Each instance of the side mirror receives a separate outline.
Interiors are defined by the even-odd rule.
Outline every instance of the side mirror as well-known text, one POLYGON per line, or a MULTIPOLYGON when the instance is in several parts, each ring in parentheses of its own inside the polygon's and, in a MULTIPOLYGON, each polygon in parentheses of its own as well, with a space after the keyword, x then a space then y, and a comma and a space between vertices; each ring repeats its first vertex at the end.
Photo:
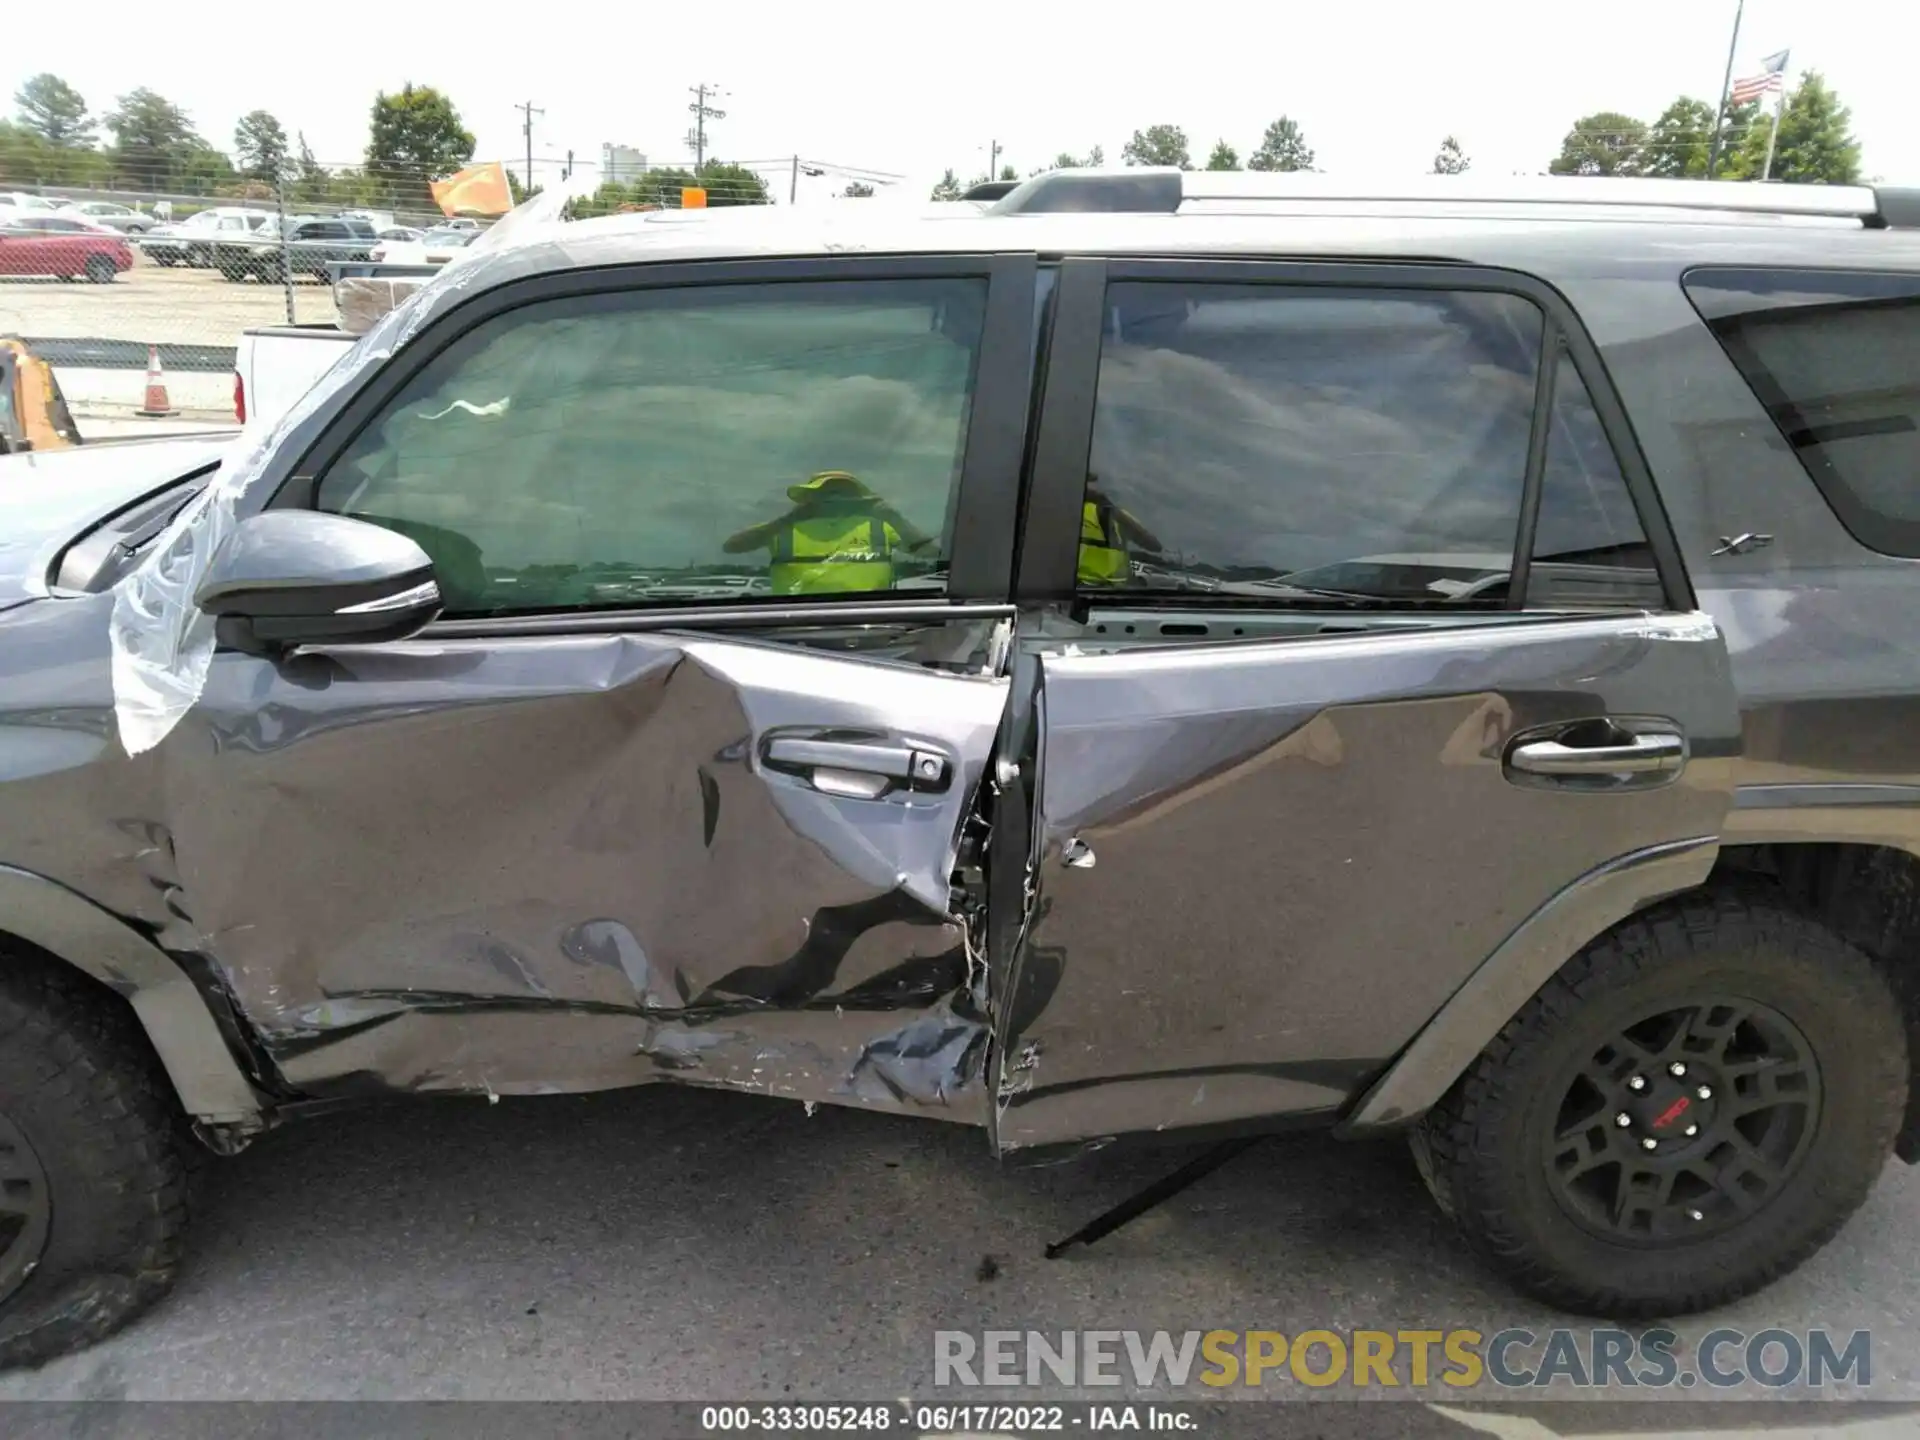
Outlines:
POLYGON ((215 617, 218 643, 256 655, 276 655, 299 645, 385 642, 412 635, 440 614, 442 599, 429 556, 415 541, 381 526, 340 516, 309 511, 275 509, 246 518, 215 552, 194 600, 200 610, 215 617))

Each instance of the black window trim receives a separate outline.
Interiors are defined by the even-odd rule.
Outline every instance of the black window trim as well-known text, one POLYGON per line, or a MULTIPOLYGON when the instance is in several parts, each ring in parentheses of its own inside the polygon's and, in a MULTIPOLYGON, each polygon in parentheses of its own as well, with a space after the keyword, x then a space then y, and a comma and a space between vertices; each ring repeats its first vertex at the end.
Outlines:
POLYGON ((1743 385, 1752 395, 1800 469, 1844 530, 1863 548, 1898 559, 1920 559, 1920 521, 1904 520, 1878 511, 1855 495, 1846 480, 1809 463, 1783 422, 1783 414, 1801 415, 1801 410, 1740 336, 1726 332, 1746 318, 1809 310, 1832 312, 1920 302, 1920 272, 1885 266, 1858 268, 1793 264, 1717 264, 1690 267, 1680 275, 1681 287, 1743 385), (1730 306, 1725 297, 1738 292, 1741 278, 1807 281, 1803 295, 1824 289, 1830 300, 1805 299, 1791 304, 1730 306), (1876 282, 1888 293, 1870 295, 1857 292, 1876 282))
POLYGON ((979 278, 988 281, 988 293, 957 499, 947 590, 924 599, 781 602, 698 601, 437 621, 424 634, 472 636, 749 628, 874 617, 875 623, 931 617, 974 618, 982 607, 1004 606, 1011 590, 1015 527, 1032 388, 1036 256, 1031 253, 948 253, 919 255, 824 255, 623 264, 546 272, 489 288, 437 315, 394 356, 289 434, 256 491, 268 497, 260 508, 313 508, 318 480, 419 371, 475 327, 511 311, 554 300, 658 289, 753 283, 979 278))
MULTIPOLYGON (((1439 262, 1278 260, 1235 258, 1109 256, 1065 259, 1061 267, 1049 342, 1042 364, 1044 399, 1039 415, 1013 595, 1024 604, 1077 604, 1076 580, 1082 499, 1091 446, 1106 288, 1123 281, 1482 291, 1515 295, 1534 303, 1545 316, 1541 338, 1542 385, 1537 393, 1522 507, 1537 516, 1546 455, 1545 421, 1551 415, 1550 361, 1560 348, 1585 386, 1643 529, 1668 610, 1687 611, 1696 607, 1679 548, 1643 452, 1597 349, 1563 294, 1539 277, 1508 269, 1439 262)), ((1532 556, 1516 548, 1515 580, 1524 581, 1532 556)), ((1524 605, 1523 583, 1509 586, 1524 605)), ((1539 610, 1542 620, 1566 612, 1539 610)))

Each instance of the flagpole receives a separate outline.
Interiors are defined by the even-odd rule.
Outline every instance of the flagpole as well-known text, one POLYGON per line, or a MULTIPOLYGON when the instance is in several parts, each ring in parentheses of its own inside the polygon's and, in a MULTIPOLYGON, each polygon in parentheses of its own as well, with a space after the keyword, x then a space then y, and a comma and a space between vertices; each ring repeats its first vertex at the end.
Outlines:
POLYGON ((1776 106, 1761 178, 1762 182, 1770 181, 1771 169, 1775 157, 1778 132, 1783 112, 1786 89, 1786 74, 1780 73, 1776 101, 1776 106))
POLYGON ((1715 179, 1722 148, 1722 139, 1731 83, 1731 74, 1738 45, 1740 28, 1744 10, 1744 0, 1738 0, 1718 109, 1716 117, 1709 162, 1708 179, 1715 179))

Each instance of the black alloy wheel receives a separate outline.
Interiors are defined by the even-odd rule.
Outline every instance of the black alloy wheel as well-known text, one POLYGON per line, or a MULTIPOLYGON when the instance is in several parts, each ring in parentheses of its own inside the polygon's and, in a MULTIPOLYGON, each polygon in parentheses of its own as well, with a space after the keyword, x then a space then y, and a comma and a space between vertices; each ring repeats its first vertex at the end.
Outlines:
POLYGON ((1544 1154, 1556 1198, 1571 1218, 1592 1232, 1617 1242, 1652 1245, 1701 1240, 1740 1223, 1766 1204, 1798 1170, 1817 1130, 1823 1096, 1818 1063, 1805 1036, 1779 1012, 1751 1000, 1724 995, 1653 1014, 1619 1031, 1589 1055, 1568 1081, 1544 1154))

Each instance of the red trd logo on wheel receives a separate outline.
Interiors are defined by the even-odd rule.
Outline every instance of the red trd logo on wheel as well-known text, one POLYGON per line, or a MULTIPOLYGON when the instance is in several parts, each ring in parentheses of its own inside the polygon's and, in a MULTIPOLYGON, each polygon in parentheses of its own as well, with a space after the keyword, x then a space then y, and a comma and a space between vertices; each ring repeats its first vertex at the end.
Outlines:
POLYGON ((1688 1097, 1682 1096, 1675 1101, 1653 1121, 1653 1129, 1665 1129, 1679 1119, 1689 1109, 1691 1101, 1688 1097))

